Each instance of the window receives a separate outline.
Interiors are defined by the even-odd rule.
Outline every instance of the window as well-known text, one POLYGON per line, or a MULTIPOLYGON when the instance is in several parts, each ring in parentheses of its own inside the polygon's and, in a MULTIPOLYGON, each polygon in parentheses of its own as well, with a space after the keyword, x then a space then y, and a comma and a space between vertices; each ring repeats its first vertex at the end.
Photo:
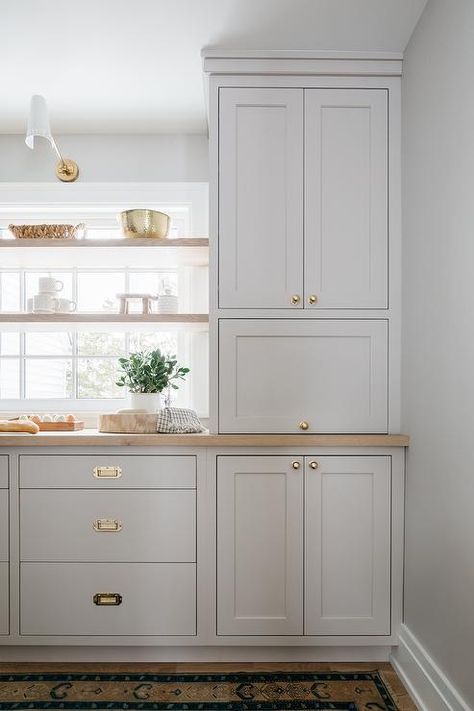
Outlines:
MULTIPOLYGON (((178 390, 163 394, 179 405, 192 407, 204 418, 208 412, 208 323, 191 324, 144 322, 138 318, 126 323, 111 318, 119 311, 117 293, 143 292, 156 294, 168 289, 179 295, 180 312, 207 312, 207 266, 173 262, 162 248, 143 247, 68 249, 48 245, 48 249, 8 247, 0 253, 0 411, 22 413, 61 411, 84 412, 109 411, 126 406, 127 393, 116 385, 119 357, 135 351, 156 348, 177 356, 179 362, 191 368, 191 374, 178 390), (63 284, 60 296, 70 300, 76 311, 69 320, 59 323, 45 316, 41 319, 27 318, 15 323, 10 314, 31 313, 31 299, 38 290, 38 279, 45 276, 54 278, 63 284), (88 315, 96 315, 90 323, 84 317, 88 315), (105 314, 104 323, 96 317, 105 314)), ((18 200, 8 205, 0 203, 0 239, 11 239, 7 224, 33 224, 48 222, 75 224, 86 223, 88 239, 118 239, 121 235, 116 215, 120 210, 132 207, 152 207, 171 214, 171 237, 205 236, 208 228, 203 216, 207 211, 207 190, 182 187, 157 186, 168 199, 150 201, 146 193, 154 192, 153 186, 133 187, 134 199, 130 202, 123 198, 130 188, 105 186, 93 188, 73 185, 71 204, 65 202, 65 192, 51 186, 39 189, 45 200, 27 200, 21 192, 18 200), (60 196, 60 200, 47 200, 49 190, 60 196), (84 202, 83 194, 94 195, 94 201, 84 202), (107 199, 101 199, 101 192, 106 194, 107 199)))

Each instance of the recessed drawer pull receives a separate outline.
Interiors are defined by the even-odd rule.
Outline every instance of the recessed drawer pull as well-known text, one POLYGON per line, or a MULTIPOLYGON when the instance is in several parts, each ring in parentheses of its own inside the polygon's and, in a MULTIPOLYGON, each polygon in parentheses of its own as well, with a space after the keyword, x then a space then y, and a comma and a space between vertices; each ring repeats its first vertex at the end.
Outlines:
POLYGON ((93 527, 95 531, 100 532, 118 532, 122 530, 122 524, 119 520, 113 519, 107 519, 98 519, 93 523, 93 527))
POLYGON ((98 593, 94 594, 93 599, 94 604, 98 606, 119 606, 122 602, 122 595, 118 593, 107 593, 98 593))
POLYGON ((120 478, 122 475, 122 469, 118 466, 96 466, 93 471, 94 477, 99 478, 120 478))

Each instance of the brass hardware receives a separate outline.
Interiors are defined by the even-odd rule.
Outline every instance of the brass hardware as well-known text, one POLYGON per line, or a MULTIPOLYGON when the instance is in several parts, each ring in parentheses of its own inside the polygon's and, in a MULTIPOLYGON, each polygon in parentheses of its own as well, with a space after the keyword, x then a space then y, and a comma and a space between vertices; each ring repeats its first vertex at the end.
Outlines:
POLYGON ((122 523, 115 519, 97 519, 93 524, 94 530, 98 532, 118 532, 122 530, 122 523))
POLYGON ((300 301, 300 296, 296 294, 291 297, 291 302, 293 305, 297 305, 300 301))
POLYGON ((170 224, 170 217, 166 214, 162 212, 150 209, 131 209, 120 213, 120 219, 124 236, 128 238, 136 238, 134 237, 147 238, 164 239, 168 233, 170 224))
POLYGON ((57 163, 56 170, 56 176, 63 182, 74 182, 78 178, 79 174, 79 169, 77 164, 73 160, 69 159, 62 159, 57 163))
POLYGON ((296 470, 300 468, 300 462, 296 460, 292 462, 292 468, 296 470))
POLYGON ((300 430, 307 431, 309 428, 309 423, 305 421, 301 421, 298 426, 300 430))
POLYGON ((94 477, 99 478, 120 478, 122 475, 122 469, 118 466, 96 466, 93 471, 94 477))
POLYGON ((318 462, 313 460, 309 462, 309 465, 311 469, 315 470, 319 467, 318 462))
POLYGON ((318 297, 315 295, 313 294, 309 296, 307 300, 310 305, 313 305, 317 303, 318 297))
POLYGON ((93 601, 95 605, 100 606, 119 606, 122 602, 122 595, 118 593, 96 593, 93 597, 93 601))

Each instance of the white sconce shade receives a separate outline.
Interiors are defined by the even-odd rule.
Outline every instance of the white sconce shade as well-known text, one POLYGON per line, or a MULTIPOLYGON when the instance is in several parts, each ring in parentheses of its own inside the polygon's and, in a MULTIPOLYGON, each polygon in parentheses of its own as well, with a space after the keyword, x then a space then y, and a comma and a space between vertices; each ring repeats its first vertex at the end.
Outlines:
POLYGON ((47 104, 45 98, 40 95, 33 95, 31 98, 25 142, 30 149, 34 149, 34 137, 41 137, 47 139, 53 148, 55 148, 55 143, 51 133, 48 110, 47 104))
POLYGON ((45 98, 41 95, 33 95, 31 98, 25 142, 30 149, 34 149, 34 141, 35 137, 45 138, 57 154, 59 161, 56 168, 56 174, 59 179, 64 182, 72 182, 76 180, 79 174, 79 169, 76 163, 70 159, 63 158, 55 141, 52 135, 50 126, 48 108, 45 98))

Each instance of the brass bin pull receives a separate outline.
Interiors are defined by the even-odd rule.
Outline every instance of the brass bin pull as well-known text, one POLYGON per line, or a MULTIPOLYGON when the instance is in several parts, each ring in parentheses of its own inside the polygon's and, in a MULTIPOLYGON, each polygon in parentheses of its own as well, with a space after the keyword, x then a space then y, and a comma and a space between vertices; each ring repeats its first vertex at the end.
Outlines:
POLYGON ((93 601, 95 605, 100 606, 119 606, 122 602, 122 595, 118 593, 96 593, 93 597, 93 601))
POLYGON ((95 478, 120 478, 122 475, 122 469, 118 466, 98 466, 93 468, 93 474, 95 478))
POLYGON ((119 520, 115 519, 98 519, 93 523, 93 527, 95 531, 100 532, 118 532, 122 530, 122 524, 119 520))

